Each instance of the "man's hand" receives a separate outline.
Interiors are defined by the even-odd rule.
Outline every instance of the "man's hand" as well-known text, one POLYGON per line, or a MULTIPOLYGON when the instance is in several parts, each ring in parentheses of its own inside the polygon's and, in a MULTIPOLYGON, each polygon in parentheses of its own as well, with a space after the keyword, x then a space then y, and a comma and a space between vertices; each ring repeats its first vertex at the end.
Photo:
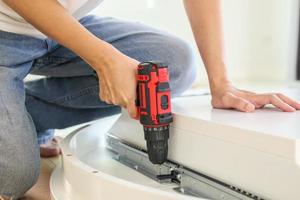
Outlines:
POLYGON ((224 47, 221 14, 221 0, 184 0, 186 11, 190 21, 197 44, 205 65, 210 83, 210 87, 212 94, 212 104, 214 108, 231 109, 236 109, 245 112, 252 112, 257 108, 261 108, 268 104, 272 104, 276 107, 283 111, 292 112, 300 109, 300 104, 297 102, 282 94, 257 94, 250 92, 237 89, 230 84, 228 80, 224 55, 224 47))
POLYGON ((100 93, 99 95, 101 99, 107 103, 121 106, 127 109, 129 114, 133 118, 137 118, 137 109, 135 104, 136 96, 136 91, 137 83, 136 79, 137 69, 139 62, 123 54, 116 49, 110 45, 107 52, 105 52, 106 58, 104 64, 101 59, 101 65, 93 65, 93 67, 96 71, 99 78, 100 93))
POLYGON ((100 98, 104 101, 127 108, 128 111, 131 117, 135 118, 137 115, 135 104, 136 92, 136 72, 138 63, 139 62, 126 56, 107 43, 98 38, 90 32, 84 27, 72 16, 67 11, 57 0, 45 0, 41 1, 33 0, 4 0, 5 3, 36 28, 49 37, 57 41, 57 42, 73 51, 89 64, 98 73, 100 88, 100 98))
POLYGON ((212 92, 212 105, 214 108, 229 109, 235 109, 244 112, 252 112, 256 109, 262 108, 266 105, 271 104, 281 110, 285 112, 293 112, 300 109, 300 103, 282 94, 278 93, 274 93, 258 94, 251 92, 237 89, 229 84, 228 84, 212 92))

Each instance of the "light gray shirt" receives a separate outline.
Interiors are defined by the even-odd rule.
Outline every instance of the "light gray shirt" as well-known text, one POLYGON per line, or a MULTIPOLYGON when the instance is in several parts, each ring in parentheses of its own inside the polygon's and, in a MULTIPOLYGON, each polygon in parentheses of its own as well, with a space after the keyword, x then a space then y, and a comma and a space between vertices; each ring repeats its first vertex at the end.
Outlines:
MULTIPOLYGON (((39 31, 30 24, 27 22, 19 15, 10 8, 1 0, 0 1, 0 30, 20 34, 32 36, 34 37, 45 38, 46 36, 39 31)), ((98 6, 103 0, 58 0, 59 3, 67 9, 69 13, 73 15, 76 19, 79 19, 98 6)))

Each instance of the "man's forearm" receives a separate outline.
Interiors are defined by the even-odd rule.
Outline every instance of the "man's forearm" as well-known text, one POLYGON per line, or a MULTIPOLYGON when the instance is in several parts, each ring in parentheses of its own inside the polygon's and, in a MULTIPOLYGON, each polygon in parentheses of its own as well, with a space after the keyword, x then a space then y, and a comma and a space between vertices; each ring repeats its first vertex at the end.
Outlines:
POLYGON ((107 47, 106 43, 102 41, 93 35, 87 30, 75 19, 59 4, 57 0, 4 0, 5 3, 14 10, 26 20, 46 35, 50 37, 69 49, 73 51, 80 56, 90 64, 92 65, 100 60, 104 60, 103 51, 101 54, 98 49, 103 49, 104 52, 107 47))
POLYGON ((224 58, 223 41, 220 1, 218 0, 184 0, 185 7, 190 21, 197 44, 206 68, 212 90, 222 84, 228 82, 224 58))

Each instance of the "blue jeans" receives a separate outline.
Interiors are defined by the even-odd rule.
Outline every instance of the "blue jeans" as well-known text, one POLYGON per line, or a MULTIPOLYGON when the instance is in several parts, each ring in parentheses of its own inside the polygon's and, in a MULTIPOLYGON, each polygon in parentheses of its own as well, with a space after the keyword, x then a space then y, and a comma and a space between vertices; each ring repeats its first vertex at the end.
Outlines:
MULTIPOLYGON (((99 91, 98 83, 90 66, 74 53, 50 39, 41 39, 0 31, 0 166, 0 195, 16 198, 21 197, 37 180, 39 173, 39 148, 38 143, 44 143, 53 137, 53 129, 60 129, 120 112, 120 107, 107 104, 99 99, 98 95, 99 91), (28 74, 43 75, 42 79, 27 82, 23 80, 28 74)), ((123 21, 111 18, 105 18, 94 16, 87 16, 79 21, 91 32, 98 37, 114 46, 125 54, 140 61, 158 60, 169 63, 170 71, 170 81, 173 95, 178 95, 188 88, 195 78, 196 74, 193 51, 187 43, 172 35, 136 22, 123 21)))

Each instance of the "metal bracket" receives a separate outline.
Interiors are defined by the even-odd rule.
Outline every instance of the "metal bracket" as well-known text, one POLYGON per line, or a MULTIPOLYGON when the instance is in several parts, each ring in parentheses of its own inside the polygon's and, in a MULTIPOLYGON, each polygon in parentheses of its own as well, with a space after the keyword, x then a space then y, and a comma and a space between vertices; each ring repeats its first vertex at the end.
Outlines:
POLYGON ((149 161, 147 153, 142 149, 136 146, 121 140, 116 137, 111 135, 107 135, 107 147, 116 154, 115 159, 121 163, 137 171, 162 184, 171 182, 179 185, 173 189, 182 194, 194 196, 195 197, 220 200, 267 200, 267 198, 263 198, 258 195, 239 188, 235 186, 230 185, 201 173, 194 171, 176 163, 169 161, 161 165, 154 165, 149 161))

